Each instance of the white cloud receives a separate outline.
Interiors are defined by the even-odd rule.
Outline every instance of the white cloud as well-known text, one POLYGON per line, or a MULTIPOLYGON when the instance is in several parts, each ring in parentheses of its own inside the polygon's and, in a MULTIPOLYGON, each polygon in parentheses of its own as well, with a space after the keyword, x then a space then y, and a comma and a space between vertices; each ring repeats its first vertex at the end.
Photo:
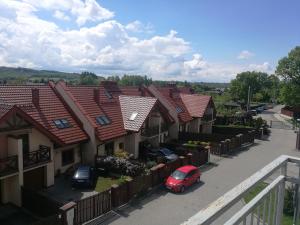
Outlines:
POLYGON ((247 50, 243 50, 242 53, 241 51, 237 57, 239 59, 248 59, 254 56, 255 54, 247 50))
POLYGON ((263 64, 250 64, 249 67, 250 70, 264 72, 270 73, 274 72, 272 68, 268 62, 264 62, 263 64))
POLYGON ((137 20, 135 21, 134 21, 126 25, 125 27, 128 31, 140 33, 144 32, 147 33, 153 33, 154 31, 153 25, 149 23, 147 24, 146 25, 141 22, 137 20))
POLYGON ((244 66, 208 62, 197 52, 191 57, 189 56, 193 51, 189 42, 180 37, 174 29, 165 35, 156 35, 146 39, 138 38, 132 35, 136 32, 146 32, 145 25, 137 21, 124 25, 115 20, 106 20, 112 17, 113 13, 102 7, 94 0, 87 0, 83 2, 78 0, 44 0, 0 1, 0 65, 13 66, 19 66, 70 71, 76 71, 87 70, 106 75, 113 74, 145 74, 150 76, 154 79, 208 81, 226 82, 233 78, 236 73, 248 70, 271 70, 268 63, 244 66), (69 16, 71 22, 79 23, 83 27, 67 30, 52 21, 47 21, 39 18, 37 12, 47 10, 64 20, 69 16), (97 21, 97 23, 89 26, 83 26, 88 21, 97 21))
POLYGON ((53 15, 54 17, 61 20, 70 21, 70 17, 64 14, 66 13, 63 12, 58 10, 57 9, 53 15))

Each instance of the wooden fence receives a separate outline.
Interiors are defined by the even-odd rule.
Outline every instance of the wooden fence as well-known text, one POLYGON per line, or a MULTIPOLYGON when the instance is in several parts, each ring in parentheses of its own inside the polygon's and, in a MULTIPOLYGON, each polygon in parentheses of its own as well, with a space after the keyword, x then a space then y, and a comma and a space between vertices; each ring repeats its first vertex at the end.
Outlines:
MULTIPOLYGON (((254 130, 248 131, 246 133, 234 135, 227 135, 229 136, 224 135, 224 140, 219 138, 223 136, 217 135, 217 138, 215 138, 216 142, 212 143, 210 147, 210 153, 217 155, 227 154, 237 150, 238 149, 244 144, 249 143, 253 143, 256 135, 256 132, 254 130)), ((183 142, 186 141, 207 141, 207 139, 203 140, 203 134, 196 133, 192 133, 182 132, 180 133, 179 134, 179 140, 183 142)), ((211 134, 211 135, 215 135, 216 134, 211 134)), ((210 135, 205 136, 207 137, 210 135)))
POLYGON ((111 209, 111 195, 110 190, 108 190, 97 194, 80 200, 76 202, 74 220, 75 225, 79 225, 90 220, 110 211, 111 209))

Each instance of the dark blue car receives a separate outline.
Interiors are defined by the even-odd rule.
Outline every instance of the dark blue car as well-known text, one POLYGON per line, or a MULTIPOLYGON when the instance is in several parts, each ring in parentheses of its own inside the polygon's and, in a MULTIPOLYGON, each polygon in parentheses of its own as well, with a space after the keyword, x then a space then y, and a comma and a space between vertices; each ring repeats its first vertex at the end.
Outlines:
POLYGON ((75 187, 93 187, 95 178, 94 173, 94 171, 92 167, 88 166, 79 166, 77 170, 75 172, 72 179, 72 186, 75 187))

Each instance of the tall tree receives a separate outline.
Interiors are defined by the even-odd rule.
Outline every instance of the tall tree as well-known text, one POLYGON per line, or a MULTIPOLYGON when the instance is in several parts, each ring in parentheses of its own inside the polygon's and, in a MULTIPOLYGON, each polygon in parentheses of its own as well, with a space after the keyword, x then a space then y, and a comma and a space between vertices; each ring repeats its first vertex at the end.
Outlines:
POLYGON ((278 65, 276 71, 276 75, 282 78, 283 78, 283 82, 282 87, 280 93, 280 99, 286 104, 292 106, 300 106, 300 46, 298 46, 289 52, 288 56, 285 57, 281 59, 278 63, 278 65))
POLYGON ((258 99, 260 100, 264 100, 263 98, 263 94, 261 93, 262 89, 266 88, 270 88, 271 84, 269 80, 268 75, 267 73, 257 72, 252 71, 254 72, 247 71, 249 72, 243 72, 237 75, 235 79, 231 81, 230 88, 230 92, 234 100, 239 100, 246 104, 246 101, 247 103, 249 86, 250 86, 251 92, 251 96, 256 96, 263 99, 258 99), (257 94, 260 93, 259 95, 257 94))

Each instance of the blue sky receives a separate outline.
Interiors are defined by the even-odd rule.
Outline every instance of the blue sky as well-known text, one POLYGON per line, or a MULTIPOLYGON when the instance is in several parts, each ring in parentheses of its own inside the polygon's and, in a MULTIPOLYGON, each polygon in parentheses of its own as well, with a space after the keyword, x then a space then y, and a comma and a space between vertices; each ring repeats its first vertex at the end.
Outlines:
POLYGON ((300 2, 296 0, 285 1, 273 0, 230 0, 224 1, 218 0, 191 0, 187 1, 173 0, 166 1, 152 0, 145 1, 129 0, 59 0, 34 0, 8 1, 0 0, 0 65, 13 66, 22 66, 43 69, 54 69, 73 72, 79 72, 85 70, 92 71, 100 75, 145 74, 155 79, 227 82, 234 78, 237 73, 249 70, 261 71, 273 73, 279 59, 300 43, 300 31, 299 27, 300 15, 300 2))

